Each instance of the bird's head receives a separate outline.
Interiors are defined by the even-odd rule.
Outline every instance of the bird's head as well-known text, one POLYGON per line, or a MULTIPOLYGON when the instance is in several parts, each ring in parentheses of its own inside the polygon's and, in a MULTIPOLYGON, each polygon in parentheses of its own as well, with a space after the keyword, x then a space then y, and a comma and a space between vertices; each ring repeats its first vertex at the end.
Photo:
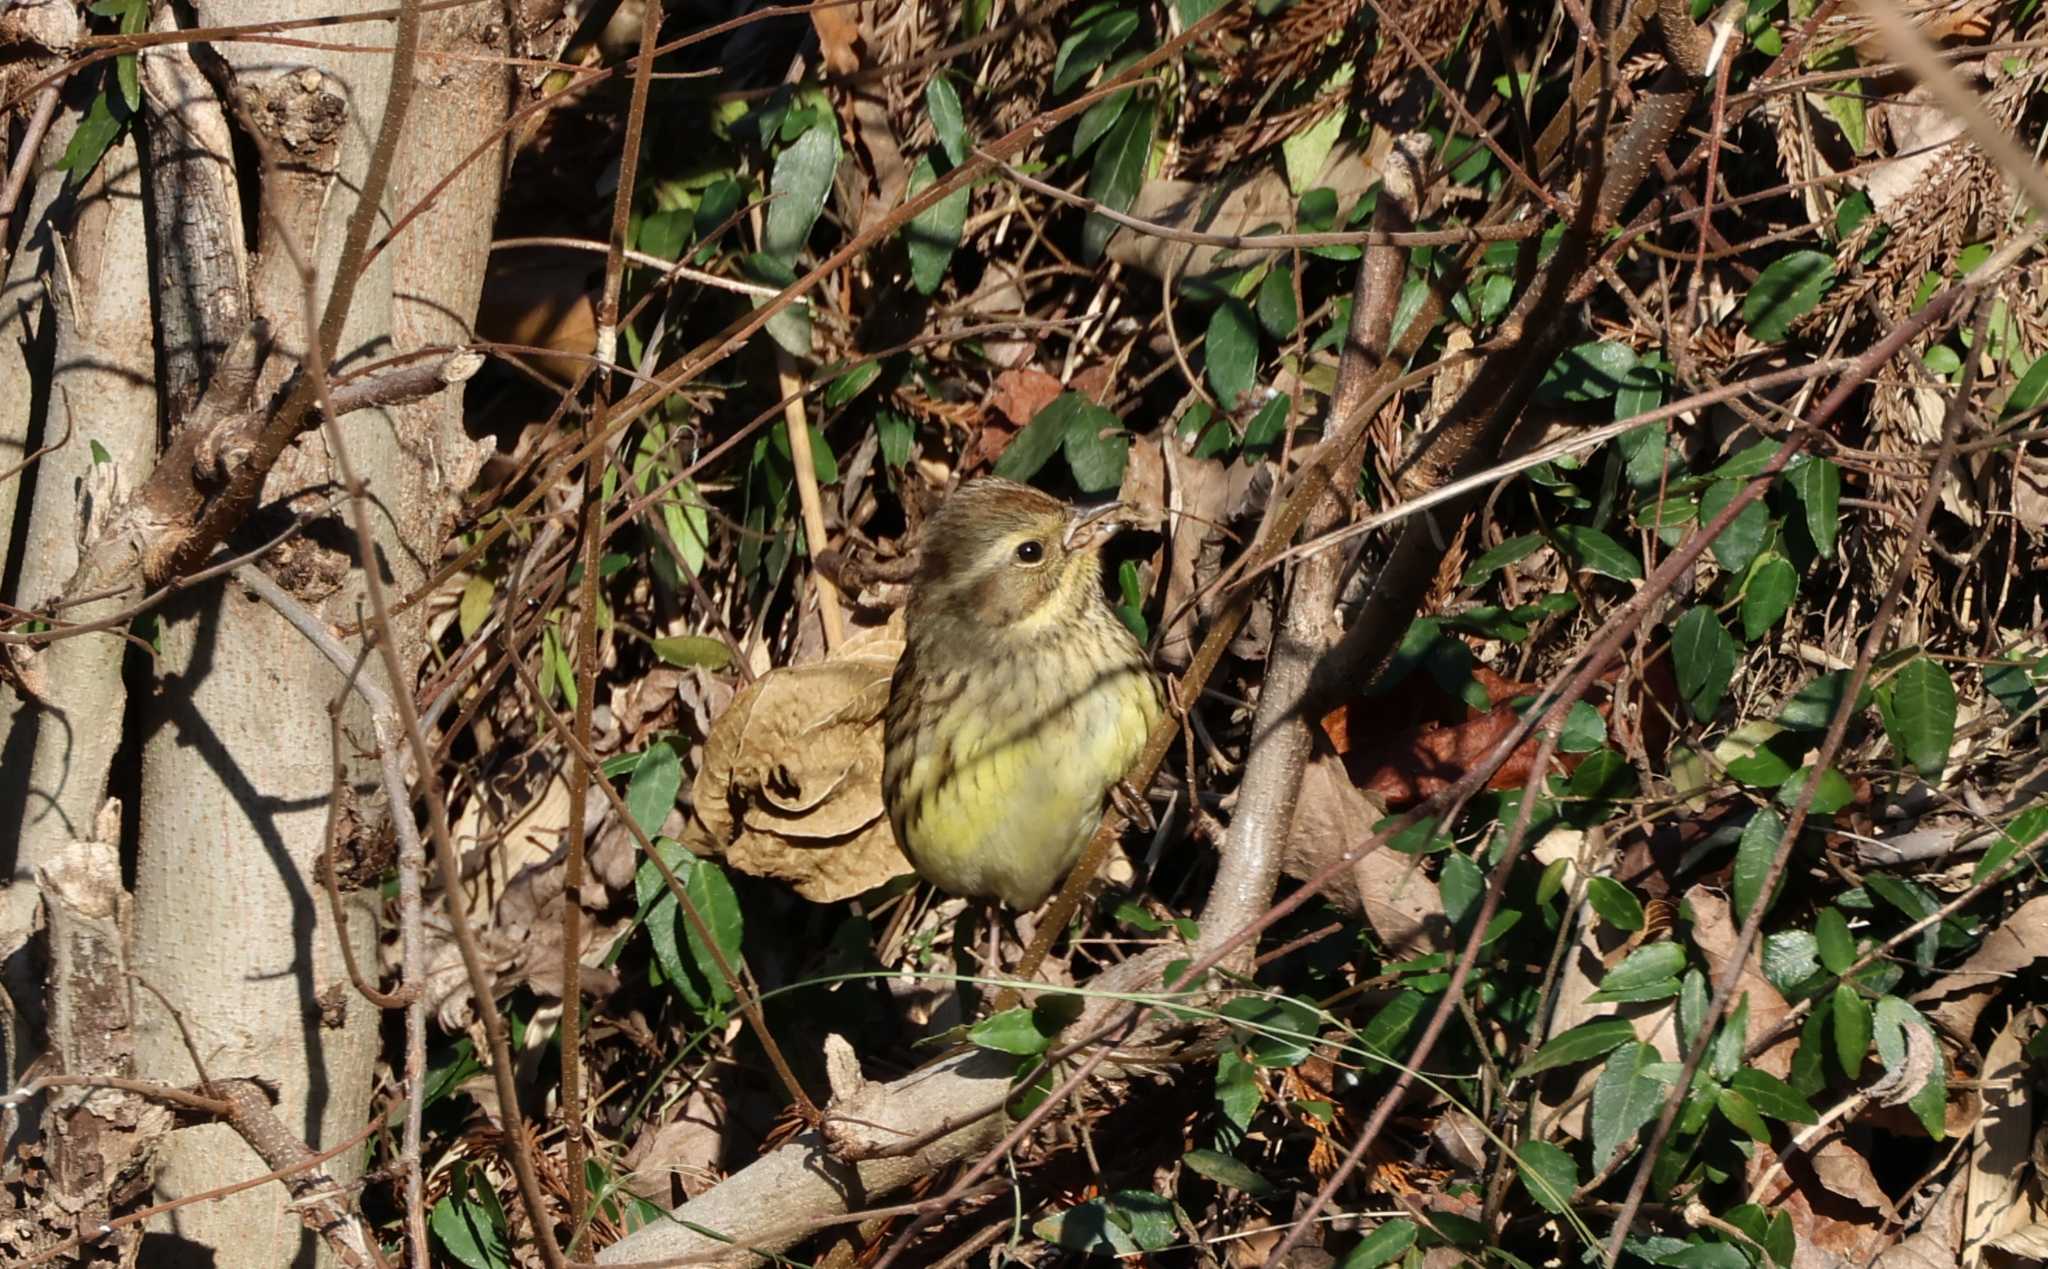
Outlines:
POLYGON ((910 614, 912 627, 961 626, 996 639, 1041 637, 1100 602, 1101 546, 1139 516, 1122 503, 1076 508, 1031 487, 998 478, 981 478, 958 487, 924 525, 910 614))

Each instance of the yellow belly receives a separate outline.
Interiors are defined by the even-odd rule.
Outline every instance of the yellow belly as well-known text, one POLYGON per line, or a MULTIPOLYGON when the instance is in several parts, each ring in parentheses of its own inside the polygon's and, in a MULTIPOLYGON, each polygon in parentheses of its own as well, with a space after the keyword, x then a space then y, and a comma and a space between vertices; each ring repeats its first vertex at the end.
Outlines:
POLYGON ((1157 681, 1141 659, 1116 658, 1078 686, 1061 687, 1054 653, 987 665, 931 692, 926 707, 891 708, 884 784, 899 843, 919 874, 950 894, 997 898, 1019 910, 1038 906, 1071 868, 1100 821, 1108 792, 1129 770, 1162 710, 1157 681))

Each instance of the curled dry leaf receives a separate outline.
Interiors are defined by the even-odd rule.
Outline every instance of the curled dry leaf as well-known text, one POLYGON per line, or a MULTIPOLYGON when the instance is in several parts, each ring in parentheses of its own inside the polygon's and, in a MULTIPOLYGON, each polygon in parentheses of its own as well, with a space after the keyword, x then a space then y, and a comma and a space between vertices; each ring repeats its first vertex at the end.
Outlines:
POLYGON ((718 856, 744 873, 786 880, 806 899, 826 904, 855 896, 910 871, 883 810, 879 783, 883 757, 881 717, 903 643, 899 616, 887 626, 854 637, 829 659, 771 670, 741 691, 712 727, 692 790, 695 817, 688 836, 693 849, 718 856))

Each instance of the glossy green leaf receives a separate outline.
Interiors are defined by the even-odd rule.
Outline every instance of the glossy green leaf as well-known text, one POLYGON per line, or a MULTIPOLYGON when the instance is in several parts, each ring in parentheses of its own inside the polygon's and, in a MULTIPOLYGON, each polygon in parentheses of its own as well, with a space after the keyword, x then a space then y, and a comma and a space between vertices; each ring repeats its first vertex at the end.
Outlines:
POLYGON ((1858 957, 1856 940, 1845 917, 1838 908, 1826 907, 1817 915, 1814 931, 1819 958, 1829 972, 1839 976, 1847 973, 1858 957))
POLYGON ((1814 458, 1789 470, 1785 476, 1802 507, 1807 531, 1822 556, 1832 556, 1839 529, 1839 503, 1841 476, 1839 467, 1830 460, 1814 458))
POLYGON ((1598 1058, 1625 1044, 1634 1042, 1636 1038, 1632 1023, 1622 1018, 1606 1018, 1582 1024, 1554 1037, 1543 1045, 1531 1058, 1515 1071, 1512 1078, 1517 1079, 1544 1071, 1598 1058))
MULTIPOLYGON (((936 292, 960 243, 969 211, 970 190, 962 187, 910 220, 903 231, 913 284, 920 293, 928 296, 936 292)), ((912 171, 908 193, 912 198, 934 184, 937 178, 929 156, 919 158, 912 171)))
POLYGON ((1792 564, 1782 556, 1771 554, 1762 559, 1751 573, 1744 589, 1740 610, 1745 640, 1753 643, 1785 616, 1796 593, 1798 575, 1792 564))
POLYGON ((1732 1087, 1723 1087, 1716 1092, 1715 1106, 1726 1119, 1758 1143, 1768 1142, 1770 1137, 1769 1130, 1755 1106, 1746 1095, 1732 1087))
POLYGON ((1338 1262, 1335 1269, 1378 1269, 1398 1259, 1417 1242, 1419 1229, 1415 1221, 1404 1217, 1385 1221, 1369 1233, 1338 1262))
POLYGON ((1020 1056, 1033 1056, 1045 1052, 1051 1045, 1052 1037, 1039 1030, 1033 1009, 1019 1006, 992 1015, 974 1024, 967 1032, 969 1042, 983 1049, 1020 1056))
MULTIPOLYGON (((1756 557, 1768 536, 1770 527, 1768 509, 1759 498, 1745 506, 1714 539, 1710 547, 1717 561, 1731 573, 1742 573, 1756 557)), ((1709 524, 1725 510, 1745 486, 1744 481, 1722 480, 1710 484, 1701 496, 1699 517, 1702 524, 1709 524)))
POLYGON ((1134 11, 1117 9, 1085 22, 1062 42, 1056 57, 1053 81, 1053 93, 1062 95, 1109 59, 1138 29, 1141 17, 1134 11))
POLYGON ((1555 533, 1565 552, 1583 568, 1598 574, 1624 581, 1640 580, 1643 576, 1640 560, 1611 537, 1597 529, 1575 525, 1558 525, 1555 533))
POLYGON ((1220 1185, 1240 1191, 1254 1198, 1261 1198, 1277 1192, 1277 1187, 1234 1156, 1213 1150, 1195 1149, 1183 1155, 1183 1164, 1191 1170, 1220 1185))
POLYGON ((1602 341, 1579 345, 1566 351, 1548 370, 1536 389, 1537 398, 1543 401, 1580 403, 1611 398, 1632 382, 1631 376, 1638 363, 1637 355, 1629 345, 1615 341, 1602 341))
POLYGON ((1076 483, 1083 492, 1093 494, 1116 490, 1122 482, 1131 442, 1120 421, 1113 413, 1074 393, 1062 395, 1075 397, 1079 403, 1072 408, 1063 442, 1068 462, 1076 483))
POLYGON ((1730 1081, 1730 1087, 1741 1091, 1762 1115, 1788 1123, 1811 1124, 1818 1122, 1818 1115, 1807 1100, 1780 1079, 1757 1067, 1748 1066, 1736 1072, 1730 1081))
MULTIPOLYGON (((1145 102, 1123 112, 1095 152, 1085 190, 1086 196, 1117 212, 1128 212, 1146 176, 1154 136, 1155 106, 1145 102)), ((1099 259, 1118 225, 1099 214, 1091 211, 1083 224, 1081 244, 1082 258, 1090 263, 1099 259)))
POLYGON ((788 265, 793 265, 804 246, 828 196, 840 156, 840 145, 836 128, 828 125, 809 128, 776 157, 770 180, 771 200, 767 206, 762 234, 762 251, 788 265))
POLYGON ((1609 1058, 1593 1088, 1589 1113, 1593 1168, 1604 1168, 1617 1152, 1632 1142, 1643 1127, 1657 1117, 1675 1074, 1652 1046, 1637 1043, 1621 1046, 1609 1058))
POLYGON ((2048 832, 2048 806, 2035 806, 2017 815, 2001 832, 1980 860, 1972 875, 1973 883, 1981 882, 1994 874, 2019 852, 2031 850, 2048 832))
POLYGON ((965 161, 969 145, 962 103, 949 75, 942 71, 934 74, 927 84, 925 95, 927 110, 939 143, 950 164, 956 167, 965 161))
POLYGON ((1228 297, 1217 306, 1208 325, 1205 343, 1205 375, 1225 410, 1235 410, 1241 398, 1254 385, 1259 346, 1259 327, 1251 310, 1240 300, 1228 297))
POLYGON ((1042 408, 1011 440, 993 465, 993 474, 1012 480, 1027 481, 1037 474, 1054 453, 1059 451, 1075 418, 1090 410, 1100 409, 1079 392, 1066 391, 1042 408))
POLYGON ((1286 997, 1249 996, 1236 998, 1224 1003, 1219 1012, 1224 1019, 1233 1023, 1253 1064, 1264 1067, 1291 1067, 1306 1059, 1316 1038, 1321 1014, 1311 1005, 1286 997))
POLYGON ((1833 282, 1835 271, 1833 256, 1820 251, 1806 249, 1789 252, 1766 267, 1746 293, 1740 313, 1753 338, 1763 343, 1774 343, 1784 338, 1793 323, 1813 310, 1833 282))
POLYGON ((1466 587, 1476 587, 1499 570, 1520 561, 1545 545, 1545 539, 1541 533, 1529 533, 1505 541, 1483 553, 1469 565, 1461 579, 1461 584, 1466 587))
POLYGON ((1902 758, 1929 779, 1937 779, 1945 769, 1955 730, 1957 700, 1955 690, 1946 670, 1927 657, 1917 657, 1900 669, 1890 685, 1888 710, 1881 707, 1885 728, 1902 758))
POLYGON ((669 812, 674 808, 682 777, 680 758, 667 742, 657 742, 644 752, 635 768, 624 798, 629 813, 637 825, 650 837, 658 833, 669 812))
POLYGON ((655 638, 650 641, 650 648, 658 658, 667 664, 684 668, 723 669, 732 663, 732 650, 726 643, 714 637, 699 635, 685 635, 655 638))
POLYGON ((1525 1141, 1517 1152, 1518 1173, 1523 1187, 1540 1206, 1554 1213, 1561 1213, 1568 1208, 1578 1183, 1578 1167, 1571 1154, 1555 1144, 1545 1141, 1525 1141))
POLYGON ((1773 810, 1767 807, 1757 810, 1743 830, 1738 843, 1732 878, 1733 918, 1739 922, 1746 921, 1762 892, 1785 832, 1785 821, 1773 810))
POLYGON ((1588 879, 1587 898, 1594 910, 1609 924, 1620 930, 1633 931, 1643 929, 1644 913, 1641 904, 1630 890, 1619 882, 1607 877, 1596 876, 1588 879))
POLYGON ((1702 721, 1709 721, 1717 712, 1740 658, 1740 647, 1711 609, 1701 606, 1689 609, 1673 627, 1671 647, 1680 694, 1694 717, 1702 721))
POLYGON ((1834 989, 1831 1002, 1831 1020, 1836 1055, 1844 1074, 1852 1080, 1860 1078, 1862 1062, 1870 1047, 1873 1029, 1872 1011, 1867 1001, 1849 983, 1841 983, 1834 989))
MULTIPOLYGON (((1828 727, 1835 713, 1842 707, 1848 688, 1849 671, 1833 671, 1802 685, 1780 712, 1778 721, 1788 727, 1811 731, 1823 731, 1828 727)), ((1867 687, 1856 705, 1859 709, 1868 703, 1869 695, 1867 687)))
MULTIPOLYGON (((1854 799, 1854 788, 1842 773, 1831 767, 1819 772, 1818 783, 1809 810, 1813 815, 1832 815, 1850 804, 1854 799)), ((1779 805, 1789 809, 1795 806, 1802 793, 1807 780, 1814 775, 1810 765, 1794 773, 1780 786, 1774 800, 1779 805)))
POLYGON ((1623 992, 1662 984, 1669 979, 1675 987, 1677 976, 1685 967, 1686 956, 1683 948, 1675 942, 1662 941, 1637 948, 1602 978, 1599 991, 1591 998, 1598 1001, 1604 993, 1623 992))

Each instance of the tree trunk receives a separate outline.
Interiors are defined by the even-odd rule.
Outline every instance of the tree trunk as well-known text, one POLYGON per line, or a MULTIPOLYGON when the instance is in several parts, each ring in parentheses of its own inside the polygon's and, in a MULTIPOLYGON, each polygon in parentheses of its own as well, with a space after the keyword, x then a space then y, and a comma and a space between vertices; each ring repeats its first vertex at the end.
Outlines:
MULTIPOLYGON (((0 894, 0 956, 34 913, 37 870, 94 827, 121 746, 140 753, 139 802, 124 847, 134 860, 135 1075, 187 1088, 205 1079, 257 1078, 277 1092, 277 1119, 314 1151, 342 1142, 367 1124, 380 1014, 350 986, 318 871, 335 780, 328 705, 343 691, 342 675, 268 606, 229 579, 214 578, 156 609, 160 634, 148 692, 126 700, 121 668, 133 645, 112 633, 60 639, 28 663, 41 702, 1 688, 0 837, 12 839, 12 889, 0 894)), ((193 251, 193 211, 167 208, 158 169, 124 138, 73 196, 55 166, 99 77, 76 75, 62 118, 44 143, 7 294, 34 298, 0 317, 0 467, 72 431, 0 501, 8 603, 33 606, 79 590, 79 516, 116 471, 126 492, 138 488, 193 409, 192 393, 227 344, 219 329, 187 332, 170 315, 181 297, 203 327, 211 297, 164 296, 165 279, 202 275, 205 263, 165 255, 193 251), (95 440, 113 461, 94 464, 95 440)), ((393 55, 221 40, 198 55, 223 62, 224 118, 290 171, 255 172, 249 146, 224 153, 227 199, 264 194, 262 231, 246 246, 245 311, 268 322, 272 347, 257 384, 259 402, 297 374, 309 340, 305 311, 325 306, 388 99, 393 55), (332 136, 332 195, 307 203, 302 147, 332 136), (318 268, 317 305, 307 305, 294 252, 318 268), (311 211, 292 227, 294 198, 311 211)), ((335 376, 394 354, 467 342, 486 260, 504 153, 488 148, 394 242, 354 271, 356 293, 332 361, 335 376)), ((339 427, 372 506, 378 565, 393 595, 410 594, 438 561, 450 521, 483 453, 463 434, 460 390, 343 417, 339 427)), ((423 18, 413 97, 371 238, 374 243, 500 126, 516 84, 503 66, 430 53, 504 54, 509 34, 495 7, 433 13, 423 18)), ((243 552, 277 534, 295 512, 315 522, 261 565, 332 630, 351 626, 369 611, 332 456, 318 430, 301 434, 268 473, 253 517, 222 549, 243 552)), ((148 1265, 264 1266, 314 1262, 320 1254, 282 1186, 262 1185, 160 1217, 142 1254, 148 1265)), ((270 1170, 230 1128, 210 1124, 173 1132, 156 1149, 158 1201, 185 1197, 270 1170)), ((381 2, 225 0, 193 6, 194 26, 213 27, 377 9, 381 2)), ((375 734, 358 698, 341 710, 343 777, 358 795, 375 790, 375 734)), ((375 890, 345 897, 357 961, 375 974, 375 890)), ((340 26, 328 44, 391 47, 393 22, 340 26)), ((411 615, 394 632, 403 665, 418 665, 424 624, 411 615)), ((136 591, 63 613, 71 621, 118 611, 138 598, 136 591)), ((38 1017, 16 958, 8 985, 28 1026, 38 1017)), ((356 1148, 331 1162, 329 1175, 352 1178, 366 1153, 356 1148)), ((212 226, 241 233, 241 209, 211 209, 212 226)), ((381 668, 372 655, 361 672, 388 690, 381 668)))

